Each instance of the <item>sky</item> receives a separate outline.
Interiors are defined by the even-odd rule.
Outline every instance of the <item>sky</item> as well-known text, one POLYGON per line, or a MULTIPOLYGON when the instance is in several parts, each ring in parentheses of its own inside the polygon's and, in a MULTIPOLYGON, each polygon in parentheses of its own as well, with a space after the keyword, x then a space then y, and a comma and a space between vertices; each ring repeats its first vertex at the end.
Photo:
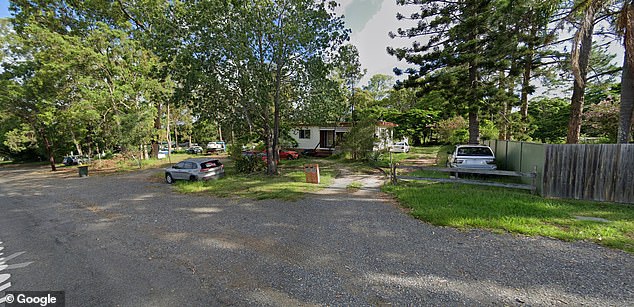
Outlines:
POLYGON ((387 46, 396 47, 410 46, 412 41, 399 38, 392 39, 387 35, 391 31, 395 32, 399 28, 409 28, 415 25, 416 21, 399 21, 395 18, 398 12, 408 15, 417 10, 417 6, 398 6, 394 0, 337 0, 341 4, 337 11, 343 14, 347 26, 352 30, 350 43, 354 44, 359 51, 361 65, 368 70, 360 85, 365 85, 371 76, 379 73, 394 76, 393 67, 407 68, 407 63, 400 62, 394 57, 389 55, 386 50, 387 46))
POLYGON ((8 5, 8 0, 0 0, 0 18, 7 17, 11 16, 8 10, 9 3, 8 5))
MULTIPOLYGON (((394 76, 393 71, 394 67, 404 68, 408 67, 407 63, 398 61, 395 57, 388 55, 386 51, 387 46, 396 47, 411 46, 412 40, 399 38, 392 39, 387 35, 391 31, 395 31, 399 28, 409 28, 415 25, 416 21, 398 21, 395 15, 399 12, 404 15, 408 15, 417 10, 417 6, 397 6, 395 0, 336 0, 341 4, 337 9, 338 14, 343 14, 347 26, 352 30, 350 43, 354 44, 359 49, 360 61, 364 69, 367 69, 367 73, 360 83, 360 87, 365 85, 371 76, 379 73, 394 76)), ((623 47, 619 44, 614 44, 610 50, 617 54, 616 65, 621 65, 623 57, 623 47)), ((8 0, 0 0, 0 17, 9 17, 8 0)))

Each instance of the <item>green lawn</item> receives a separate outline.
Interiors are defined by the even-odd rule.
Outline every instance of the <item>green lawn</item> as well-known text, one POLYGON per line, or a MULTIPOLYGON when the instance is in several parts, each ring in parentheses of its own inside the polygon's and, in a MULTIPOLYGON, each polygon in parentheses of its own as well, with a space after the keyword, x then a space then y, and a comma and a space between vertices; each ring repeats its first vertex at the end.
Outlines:
POLYGON ((629 205, 543 198, 523 191, 499 188, 445 183, 417 182, 402 182, 396 186, 388 185, 383 188, 384 191, 396 197, 403 206, 411 209, 411 214, 417 218, 435 225, 463 228, 480 228, 503 232, 508 232, 532 236, 545 236, 569 241, 578 240, 588 240, 603 245, 634 253, 634 206, 629 205), (580 220, 575 216, 601 218, 610 222, 580 220))
POLYGON ((352 182, 346 187, 346 189, 351 191, 354 192, 362 188, 363 186, 364 185, 360 182, 356 181, 352 182))
MULTIPOLYGON (((188 158, 201 157, 205 157, 201 155, 181 154, 171 154, 170 159, 166 158, 162 159, 155 159, 141 160, 141 169, 156 168, 164 168, 188 158)), ((139 165, 137 160, 130 159, 123 160, 117 161, 115 166, 117 172, 121 172, 139 170, 139 165)), ((93 159, 93 164, 99 164, 99 159, 93 159)))
POLYGON ((186 193, 208 193, 216 196, 225 197, 233 196, 260 199, 273 199, 296 200, 302 198, 306 192, 315 192, 331 184, 334 178, 334 171, 325 169, 320 169, 320 184, 314 184, 306 183, 305 176, 303 170, 282 170, 280 176, 267 176, 263 174, 236 174, 230 165, 226 169, 226 177, 216 180, 192 182, 178 182, 175 187, 179 192, 186 193))

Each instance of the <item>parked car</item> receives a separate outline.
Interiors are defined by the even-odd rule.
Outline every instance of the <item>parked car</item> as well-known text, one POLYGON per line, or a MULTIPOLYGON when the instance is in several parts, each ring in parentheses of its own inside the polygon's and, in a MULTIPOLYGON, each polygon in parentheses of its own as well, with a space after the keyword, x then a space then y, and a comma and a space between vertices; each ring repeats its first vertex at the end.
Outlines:
POLYGON ((80 165, 88 163, 90 160, 89 158, 85 156, 74 155, 72 156, 67 156, 63 158, 62 163, 66 166, 76 165, 80 165))
POLYGON ((390 150, 391 152, 400 153, 405 153, 409 152, 410 148, 409 144, 406 142, 398 142, 392 145, 391 144, 390 150))
MULTIPOLYGON (((279 155, 280 160, 291 160, 298 159, 299 157, 299 153, 295 151, 285 150, 280 150, 279 155)), ((266 151, 262 151, 258 152, 243 152, 243 155, 254 155, 254 154, 261 158, 263 161, 267 161, 267 155, 266 151)))
POLYGON ((498 168, 495 163, 495 155, 489 146, 479 145, 458 145, 448 158, 447 165, 453 168, 465 168, 488 169, 494 170, 498 168))
POLYGON ((215 141, 217 142, 209 142, 206 147, 208 153, 211 153, 220 151, 224 151, 226 150, 226 146, 225 142, 219 141, 215 141))
POLYGON ((245 150, 247 151, 242 151, 242 156, 247 157, 251 157, 257 155, 258 152, 250 150, 245 150))
POLYGON ((186 153, 191 154, 198 154, 203 153, 203 148, 199 146, 191 146, 193 147, 189 147, 186 151, 186 153))
POLYGON ((224 177, 224 166, 218 159, 200 158, 189 158, 165 169, 165 181, 170 184, 174 183, 175 180, 188 180, 193 181, 215 179, 224 177))
POLYGON ((289 150, 280 150, 279 155, 280 159, 292 160, 300 158, 299 157, 299 153, 295 151, 289 150))

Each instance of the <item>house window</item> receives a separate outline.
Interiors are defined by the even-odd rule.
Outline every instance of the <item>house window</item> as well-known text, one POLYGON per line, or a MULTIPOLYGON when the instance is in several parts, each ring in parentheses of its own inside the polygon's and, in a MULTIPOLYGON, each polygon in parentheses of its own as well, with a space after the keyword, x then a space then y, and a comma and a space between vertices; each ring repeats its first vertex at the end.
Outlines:
POLYGON ((310 139, 310 130, 304 129, 300 130, 299 131, 299 138, 302 139, 310 139))

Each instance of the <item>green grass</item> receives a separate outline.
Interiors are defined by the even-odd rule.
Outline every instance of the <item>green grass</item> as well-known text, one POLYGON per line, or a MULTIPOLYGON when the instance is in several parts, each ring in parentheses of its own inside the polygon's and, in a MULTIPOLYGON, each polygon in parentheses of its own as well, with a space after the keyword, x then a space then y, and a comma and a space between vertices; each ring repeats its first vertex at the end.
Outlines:
MULTIPOLYGON (((169 161, 167 157, 163 159, 155 159, 141 160, 141 169, 156 168, 163 168, 181 161, 188 158, 199 157, 204 157, 200 155, 180 154, 171 154, 169 161)), ((139 165, 137 160, 131 159, 127 159, 116 162, 116 172, 122 172, 139 170, 139 165)))
POLYGON ((352 182, 345 188, 352 191, 355 191, 360 189, 364 186, 363 185, 361 182, 355 181, 356 182, 352 182))
POLYGON ((226 177, 216 180, 193 182, 177 182, 176 189, 182 193, 207 193, 221 197, 241 197, 259 199, 280 199, 292 201, 302 198, 306 193, 315 192, 330 185, 335 177, 333 171, 329 170, 320 170, 320 184, 314 184, 306 183, 305 176, 303 170, 281 170, 282 174, 278 176, 267 176, 263 174, 251 174, 247 175, 235 173, 230 165, 226 169, 226 177))
POLYGON ((558 199, 547 199, 521 191, 492 187, 474 186, 455 184, 420 182, 402 182, 397 186, 387 185, 382 190, 395 196, 403 206, 411 208, 411 214, 417 218, 435 225, 456 227, 465 229, 480 228, 501 232, 508 232, 525 235, 550 237, 568 241, 585 240, 634 253, 634 206, 629 205, 558 199), (602 222, 579 220, 574 216, 596 217, 609 220, 609 222, 602 222))

